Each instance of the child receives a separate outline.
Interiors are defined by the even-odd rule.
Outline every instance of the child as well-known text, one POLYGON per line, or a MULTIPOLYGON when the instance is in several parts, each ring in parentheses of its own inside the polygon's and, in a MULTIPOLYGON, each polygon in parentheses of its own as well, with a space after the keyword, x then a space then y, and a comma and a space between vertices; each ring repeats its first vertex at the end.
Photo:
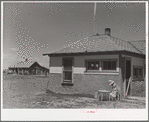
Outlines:
POLYGON ((109 80, 109 85, 113 86, 112 87, 112 90, 110 94, 110 96, 114 97, 115 99, 117 96, 118 91, 119 93, 119 88, 117 84, 115 83, 113 82, 115 81, 109 80))

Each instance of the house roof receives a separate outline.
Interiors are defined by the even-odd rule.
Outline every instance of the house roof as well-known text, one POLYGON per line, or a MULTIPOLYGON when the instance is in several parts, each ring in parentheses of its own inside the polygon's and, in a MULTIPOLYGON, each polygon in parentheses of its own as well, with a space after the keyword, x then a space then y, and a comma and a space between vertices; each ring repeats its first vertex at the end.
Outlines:
POLYGON ((32 65, 30 64, 16 64, 15 67, 24 68, 28 68, 32 65))
POLYGON ((40 67, 48 70, 49 69, 40 65, 39 64, 39 63, 35 61, 36 62, 34 62, 31 64, 17 64, 13 67, 9 67, 10 69, 13 68, 29 68, 34 66, 37 65, 40 67))
POLYGON ((132 43, 110 36, 104 35, 97 35, 99 36, 94 36, 86 38, 85 38, 82 40, 80 40, 76 42, 69 44, 65 47, 59 50, 52 53, 47 53, 42 55, 52 55, 68 53, 74 53, 91 52, 97 52, 114 51, 127 51, 140 54, 143 54, 140 50, 135 47, 132 43))
POLYGON ((146 45, 145 40, 139 40, 137 41, 131 41, 130 43, 136 47, 138 49, 144 54, 147 53, 145 51, 147 50, 145 49, 146 45))
POLYGON ((29 68, 35 68, 33 67, 37 66, 43 69, 50 70, 48 68, 41 66, 38 62, 34 62, 29 68))

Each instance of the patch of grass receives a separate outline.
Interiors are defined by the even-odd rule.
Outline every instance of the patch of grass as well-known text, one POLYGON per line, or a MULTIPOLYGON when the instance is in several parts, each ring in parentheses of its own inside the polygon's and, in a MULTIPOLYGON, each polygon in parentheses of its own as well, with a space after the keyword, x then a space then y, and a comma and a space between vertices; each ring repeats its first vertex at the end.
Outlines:
POLYGON ((47 90, 46 93, 51 94, 54 96, 67 97, 84 97, 93 98, 95 97, 91 94, 68 94, 56 93, 52 92, 54 91, 47 90))

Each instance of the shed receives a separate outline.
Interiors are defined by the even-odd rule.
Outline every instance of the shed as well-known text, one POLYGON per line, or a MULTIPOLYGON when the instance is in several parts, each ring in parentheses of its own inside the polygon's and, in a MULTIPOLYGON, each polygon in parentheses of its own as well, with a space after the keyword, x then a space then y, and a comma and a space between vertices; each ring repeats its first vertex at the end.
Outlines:
POLYGON ((13 67, 9 67, 9 70, 13 71, 15 74, 32 75, 46 75, 47 76, 49 72, 49 69, 38 64, 40 63, 37 62, 35 62, 31 64, 18 64, 13 67))

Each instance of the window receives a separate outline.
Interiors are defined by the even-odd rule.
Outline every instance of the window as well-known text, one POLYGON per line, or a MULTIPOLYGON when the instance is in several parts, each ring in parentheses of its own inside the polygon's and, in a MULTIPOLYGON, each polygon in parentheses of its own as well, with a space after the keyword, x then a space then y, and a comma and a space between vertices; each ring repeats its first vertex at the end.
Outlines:
POLYGON ((134 77, 138 77, 138 70, 137 72, 138 69, 137 68, 133 68, 133 75, 134 77))
POLYGON ((102 68, 104 70, 116 70, 116 61, 103 61, 102 65, 103 63, 102 68))
POLYGON ((63 78, 62 85, 65 86, 72 86, 73 85, 72 80, 73 82, 72 73, 73 59, 74 58, 63 58, 63 78))
POLYGON ((99 62, 97 61, 89 61, 88 64, 88 70, 99 70, 99 62))
POLYGON ((136 78, 142 78, 143 76, 143 67, 135 66, 133 68, 133 77, 136 78))
POLYGON ((116 72, 117 63, 116 59, 114 60, 99 60, 95 59, 97 60, 87 60, 85 61, 86 69, 89 71, 99 71, 100 72, 105 70, 106 73, 106 69, 108 72, 108 70, 110 71, 114 71, 115 70, 116 72))
POLYGON ((142 77, 143 71, 142 67, 141 69, 140 67, 138 70, 138 75, 142 77))
POLYGON ((64 71, 64 81, 67 82, 72 82, 72 72, 64 71))

